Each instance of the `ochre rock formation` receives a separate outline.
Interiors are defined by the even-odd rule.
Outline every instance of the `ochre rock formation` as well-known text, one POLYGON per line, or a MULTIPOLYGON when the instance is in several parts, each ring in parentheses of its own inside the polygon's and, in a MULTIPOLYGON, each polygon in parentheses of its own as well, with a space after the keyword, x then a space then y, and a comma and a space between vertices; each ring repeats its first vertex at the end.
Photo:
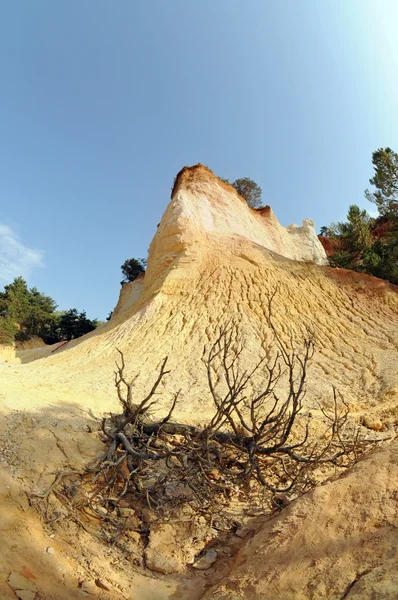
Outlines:
MULTIPOLYGON (((109 580, 122 580, 125 596, 106 592, 104 598, 134 597, 137 592, 137 577, 126 567, 120 575, 110 564, 108 554, 87 534, 50 544, 35 514, 21 499, 23 487, 44 490, 57 470, 80 466, 102 448, 94 429, 92 416, 119 409, 114 387, 114 370, 118 347, 124 354, 128 374, 137 374, 134 400, 140 400, 152 386, 165 355, 171 372, 164 380, 159 397, 158 413, 164 413, 174 392, 182 390, 175 418, 196 423, 206 422, 212 412, 205 362, 209 347, 222 326, 233 321, 243 346, 242 367, 249 369, 274 342, 267 320, 269 294, 276 290, 272 319, 282 339, 301 341, 307 325, 316 331, 316 351, 308 375, 305 414, 316 409, 317 402, 330 400, 334 384, 349 403, 353 419, 360 423, 381 422, 381 434, 391 438, 398 421, 398 288, 376 278, 326 266, 325 253, 309 220, 300 227, 282 227, 269 208, 252 210, 230 185, 224 183, 202 165, 183 169, 177 177, 170 202, 151 243, 146 274, 134 282, 123 286, 112 320, 93 332, 69 344, 20 352, 18 358, 23 364, 1 363, 0 442, 5 457, 0 475, 9 487, 0 488, 1 499, 11 517, 3 519, 0 527, 8 540, 0 573, 0 592, 5 596, 11 570, 18 569, 21 574, 33 569, 42 578, 44 595, 55 599, 80 597, 75 572, 83 551, 90 554, 90 568, 100 575, 106 570, 109 580), (43 555, 47 544, 55 547, 56 556, 43 555), (54 574, 54 563, 67 575, 54 574), (59 591, 50 596, 51 587, 59 591), (78 549, 71 553, 68 544, 78 549), (73 579, 76 590, 70 593, 73 579)), ((292 538, 294 552, 307 542, 316 546, 304 552, 301 565, 285 543, 285 563, 293 582, 297 578, 298 598, 341 598, 356 574, 371 568, 367 553, 362 559, 357 541, 363 538, 348 527, 349 514, 341 524, 338 511, 327 513, 330 504, 342 505, 346 488, 348 504, 360 528, 360 514, 354 506, 355 490, 366 469, 374 491, 374 508, 362 509, 365 521, 370 516, 372 530, 387 521, 382 506, 387 497, 390 523, 396 522, 390 510, 391 482, 397 479, 391 461, 393 446, 361 463, 343 479, 314 491, 308 498, 298 499, 277 521, 283 531, 300 531, 300 513, 307 525, 314 514, 314 535, 292 538), (348 546, 355 543, 355 557, 340 580, 337 596, 330 595, 329 563, 321 557, 327 550, 318 531, 336 541, 332 552, 346 556, 348 546), (314 589, 299 569, 308 569, 314 560, 314 589), (384 475, 376 480, 378 460, 384 475), (324 518, 326 531, 317 526, 324 518), (332 533, 327 531, 328 518, 332 533)), ((265 572, 268 545, 276 530, 267 525, 241 552, 237 566, 242 579, 237 588, 232 577, 226 581, 225 597, 245 598, 266 597, 266 588, 252 580, 252 597, 244 583, 254 578, 276 577, 274 598, 294 598, 288 584, 276 582, 280 576, 273 562, 265 572), (250 552, 257 551, 261 560, 250 564, 250 552)), ((203 591, 204 579, 192 586, 187 583, 142 581, 142 597, 197 599, 203 591)), ((375 552, 374 566, 380 566, 384 554, 375 552)), ((364 506, 372 502, 370 495, 361 492, 364 506)))
POLYGON ((203 600, 217 598, 224 600, 235 598, 253 600, 264 598, 279 600, 325 600, 347 598, 351 600, 368 600, 373 599, 396 600, 398 587, 398 521, 397 498, 398 472, 398 443, 396 442, 366 456, 343 476, 312 491, 293 503, 280 514, 266 520, 258 533, 242 549, 235 560, 228 577, 204 595, 203 600))
MULTIPOLYGON (((274 305, 274 322, 283 338, 287 340, 292 333, 300 340, 305 324, 315 328, 317 337, 317 351, 308 377, 309 395, 313 400, 331 396, 331 385, 338 386, 356 410, 386 410, 397 384, 398 297, 394 286, 372 277, 324 266, 325 254, 310 225, 288 231, 280 225, 269 210, 251 210, 231 186, 222 182, 203 166, 183 169, 177 177, 172 197, 150 246, 147 270, 144 277, 122 287, 120 299, 110 322, 93 332, 56 350, 48 349, 46 358, 8 371, 7 385, 12 386, 13 377, 25 381, 43 382, 57 394, 88 398, 93 409, 104 404, 111 406, 114 398, 113 373, 117 347, 124 352, 128 371, 139 374, 136 384, 137 399, 151 386, 163 357, 168 356, 172 374, 166 380, 160 403, 167 404, 172 393, 181 388, 180 414, 188 417, 200 407, 204 418, 211 405, 207 387, 204 359, 221 326, 232 319, 236 324, 245 347, 244 358, 248 367, 273 340, 267 322, 267 296, 278 287, 274 305)), ((24 397, 35 403, 28 385, 24 397)), ((28 361, 37 356, 31 351, 28 361)))

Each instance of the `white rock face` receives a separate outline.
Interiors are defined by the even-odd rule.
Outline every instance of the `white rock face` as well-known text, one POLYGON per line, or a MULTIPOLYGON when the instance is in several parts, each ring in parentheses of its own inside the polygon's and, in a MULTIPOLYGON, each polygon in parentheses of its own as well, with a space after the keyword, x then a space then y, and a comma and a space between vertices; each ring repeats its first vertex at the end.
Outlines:
POLYGON ((285 229, 278 221, 269 206, 259 209, 251 209, 230 184, 225 184, 203 165, 183 169, 178 177, 171 201, 168 206, 150 248, 156 249, 158 238, 163 240, 169 236, 174 242, 177 235, 182 246, 192 251, 192 246, 206 237, 211 241, 231 244, 235 241, 246 241, 290 259, 323 265, 327 264, 326 254, 315 233, 314 222, 310 219, 305 219, 301 227, 292 224, 285 229))
MULTIPOLYGON (((313 220, 305 219, 301 227, 294 225, 284 228, 268 206, 261 209, 251 209, 231 185, 224 183, 207 168, 202 165, 191 167, 185 167, 177 177, 170 202, 164 214, 150 247, 147 270, 144 281, 143 292, 152 293, 159 290, 164 284, 165 280, 186 280, 210 258, 217 260, 226 252, 253 262, 253 251, 262 254, 271 252, 288 259, 322 265, 328 264, 325 252, 315 233, 313 220), (178 272, 170 272, 179 266, 178 272), (183 268, 189 263, 190 269, 183 268)), ((260 263, 264 260, 264 256, 259 256, 260 263)))
POLYGON ((140 275, 137 279, 132 282, 126 283, 122 285, 118 302, 112 314, 112 318, 114 318, 122 313, 130 307, 139 297, 142 291, 143 281, 143 275, 140 275))
MULTIPOLYGON (((193 235, 195 230, 216 240, 242 238, 287 258, 295 260, 308 261, 317 264, 327 264, 326 254, 315 233, 313 220, 309 219, 303 221, 302 228, 295 225, 284 228, 280 224, 270 208, 266 207, 258 210, 252 209, 238 195, 232 187, 213 180, 207 179, 197 181, 192 187, 183 183, 174 195, 163 219, 167 226, 180 230, 182 234, 189 232, 193 235)), ((198 170, 198 175, 205 177, 206 173, 202 173, 203 168, 198 170)), ((161 229, 159 235, 165 234, 161 229)))

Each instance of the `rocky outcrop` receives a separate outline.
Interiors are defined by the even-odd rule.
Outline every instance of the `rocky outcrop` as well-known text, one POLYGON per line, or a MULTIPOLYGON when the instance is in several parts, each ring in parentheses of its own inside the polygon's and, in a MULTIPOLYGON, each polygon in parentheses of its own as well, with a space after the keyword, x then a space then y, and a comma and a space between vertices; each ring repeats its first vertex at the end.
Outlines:
POLYGON ((398 521, 397 498, 398 474, 398 441, 366 456, 343 476, 316 489, 295 501, 279 515, 272 517, 240 552, 228 578, 221 585, 212 588, 203 596, 203 600, 209 600, 215 597, 221 600, 270 598, 287 600, 308 599, 326 600, 346 598, 352 600, 379 598, 386 600, 396 600, 398 584, 398 521))
POLYGON ((202 165, 191 167, 185 167, 178 175, 173 189, 171 202, 166 211, 156 235, 160 237, 164 236, 164 226, 181 231, 185 236, 188 231, 195 238, 194 229, 201 235, 206 235, 214 240, 242 238, 252 243, 289 259, 312 262, 316 264, 327 264, 326 254, 315 233, 313 220, 309 219, 304 220, 301 227, 292 224, 286 228, 280 225, 270 206, 252 210, 232 186, 221 181, 206 167, 202 165))
POLYGON ((142 291, 143 283, 144 279, 144 275, 140 275, 136 280, 127 283, 123 283, 121 288, 118 302, 112 314, 112 318, 116 317, 124 312, 134 304, 140 296, 142 291))
MULTIPOLYGON (((221 324, 234 319, 245 346, 244 359, 246 366, 253 365, 272 337, 267 324, 267 297, 275 288, 279 289, 274 305, 274 321, 285 340, 293 332, 299 339, 306 324, 316 327, 317 349, 308 378, 308 397, 329 398, 333 384, 339 387, 352 406, 368 413, 381 412, 377 401, 397 384, 398 296, 394 287, 376 278, 324 266, 325 254, 309 220, 301 226, 281 227, 270 208, 252 210, 230 185, 224 183, 205 167, 199 165, 183 169, 177 177, 169 204, 151 243, 145 275, 132 283, 123 285, 119 302, 110 321, 81 339, 70 342, 59 350, 47 349, 32 351, 28 359, 47 357, 26 365, 22 383, 29 380, 42 382, 44 369, 46 383, 59 396, 63 388, 75 397, 89 397, 92 404, 116 408, 117 402, 114 390, 114 366, 118 348, 124 353, 129 372, 138 374, 135 391, 138 398, 151 388, 161 361, 168 355, 171 375, 165 379, 164 393, 159 396, 159 405, 167 406, 171 395, 181 389, 179 415, 191 419, 192 408, 205 420, 212 409, 203 359, 221 324)), ((34 388, 27 384, 25 394, 17 396, 31 402, 34 388)), ((20 372, 15 372, 16 379, 20 382, 20 372)))
POLYGON ((211 245, 214 253, 244 246, 255 248, 259 251, 266 250, 285 258, 323 265, 327 264, 326 254, 315 233, 313 220, 305 219, 301 227, 294 225, 285 228, 279 223, 270 206, 252 210, 231 185, 224 183, 202 164, 191 167, 186 167, 178 174, 173 188, 171 200, 164 214, 151 244, 144 289, 152 285, 160 278, 162 282, 171 269, 188 262, 195 264, 203 263, 206 257, 206 249, 211 245))
MULTIPOLYGON (((156 527, 151 510, 144 519, 152 533, 146 548, 146 560, 161 573, 186 573, 187 564, 207 567, 190 569, 198 579, 181 587, 176 580, 139 577, 133 568, 141 534, 129 529, 128 543, 118 564, 115 558, 116 546, 105 546, 80 529, 71 529, 67 538, 59 520, 56 538, 49 538, 23 493, 24 488, 44 492, 59 470, 79 469, 103 450, 98 432, 103 414, 120 411, 114 387, 114 370, 119 348, 124 354, 128 379, 136 375, 133 401, 140 401, 152 387, 165 355, 171 372, 162 380, 153 410, 165 416, 174 393, 181 391, 174 418, 196 424, 206 423, 213 411, 205 360, 221 326, 234 320, 242 346, 241 367, 248 371, 274 342, 268 323, 267 299, 277 289, 273 307, 273 320, 283 341, 300 340, 307 325, 316 330, 316 352, 308 372, 306 399, 302 414, 315 420, 318 402, 328 403, 334 385, 342 393, 357 424, 368 439, 390 439, 398 422, 398 289, 376 278, 325 266, 325 254, 315 238, 311 221, 283 229, 270 209, 251 210, 230 185, 224 184, 203 166, 183 169, 177 178, 171 199, 150 247, 146 275, 123 287, 112 320, 83 338, 59 347, 23 351, 36 361, 21 365, 0 364, 2 379, 0 421, 2 455, 0 502, 4 508, 0 525, 5 543, 0 574, 0 598, 15 589, 34 593, 12 578, 13 589, 8 581, 11 572, 33 579, 42 597, 70 600, 95 587, 82 584, 107 577, 106 587, 119 586, 124 593, 104 591, 103 600, 137 597, 198 599, 212 576, 230 557, 213 559, 219 549, 207 546, 207 531, 199 536, 188 518, 185 524, 156 527), (183 547, 182 539, 188 530, 195 542, 183 547)), ((395 532, 396 447, 392 445, 384 452, 372 454, 343 479, 321 487, 288 506, 247 543, 252 524, 241 523, 235 538, 245 546, 224 588, 213 588, 211 598, 322 598, 361 597, 361 586, 373 584, 375 591, 388 569, 391 576, 382 591, 394 588, 395 532)), ((126 515, 125 525, 135 526, 133 515, 126 515)))

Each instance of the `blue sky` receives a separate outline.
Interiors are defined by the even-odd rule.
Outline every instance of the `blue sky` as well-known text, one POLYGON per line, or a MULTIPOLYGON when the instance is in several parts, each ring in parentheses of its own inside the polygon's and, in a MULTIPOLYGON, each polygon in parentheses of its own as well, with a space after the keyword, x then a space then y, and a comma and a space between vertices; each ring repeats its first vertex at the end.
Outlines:
POLYGON ((284 226, 311 216, 318 227, 343 218, 351 202, 373 210, 362 195, 372 174, 371 152, 387 144, 398 152, 398 35, 398 5, 395 0, 227 0, 116 0, 21 0, 2 4, 0 23, 0 285, 21 273, 29 283, 55 298, 61 308, 85 309, 90 317, 105 318, 117 301, 121 277, 120 266, 126 258, 144 256, 169 198, 174 176, 183 166, 203 162, 217 174, 230 179, 249 175, 263 188, 263 202, 271 205, 284 226))

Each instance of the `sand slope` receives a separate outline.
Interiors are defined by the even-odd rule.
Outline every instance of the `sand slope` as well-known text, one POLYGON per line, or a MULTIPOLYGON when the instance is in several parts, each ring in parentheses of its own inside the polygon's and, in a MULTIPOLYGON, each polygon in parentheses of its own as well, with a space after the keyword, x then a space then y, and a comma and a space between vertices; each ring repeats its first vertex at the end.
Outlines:
POLYGON ((279 515, 269 520, 253 538, 244 546, 231 568, 228 579, 204 595, 204 599, 216 598, 220 600, 272 598, 276 600, 339 599, 361 600, 374 598, 378 600, 395 600, 398 596, 398 442, 367 455, 343 476, 316 489, 294 502, 279 515))

